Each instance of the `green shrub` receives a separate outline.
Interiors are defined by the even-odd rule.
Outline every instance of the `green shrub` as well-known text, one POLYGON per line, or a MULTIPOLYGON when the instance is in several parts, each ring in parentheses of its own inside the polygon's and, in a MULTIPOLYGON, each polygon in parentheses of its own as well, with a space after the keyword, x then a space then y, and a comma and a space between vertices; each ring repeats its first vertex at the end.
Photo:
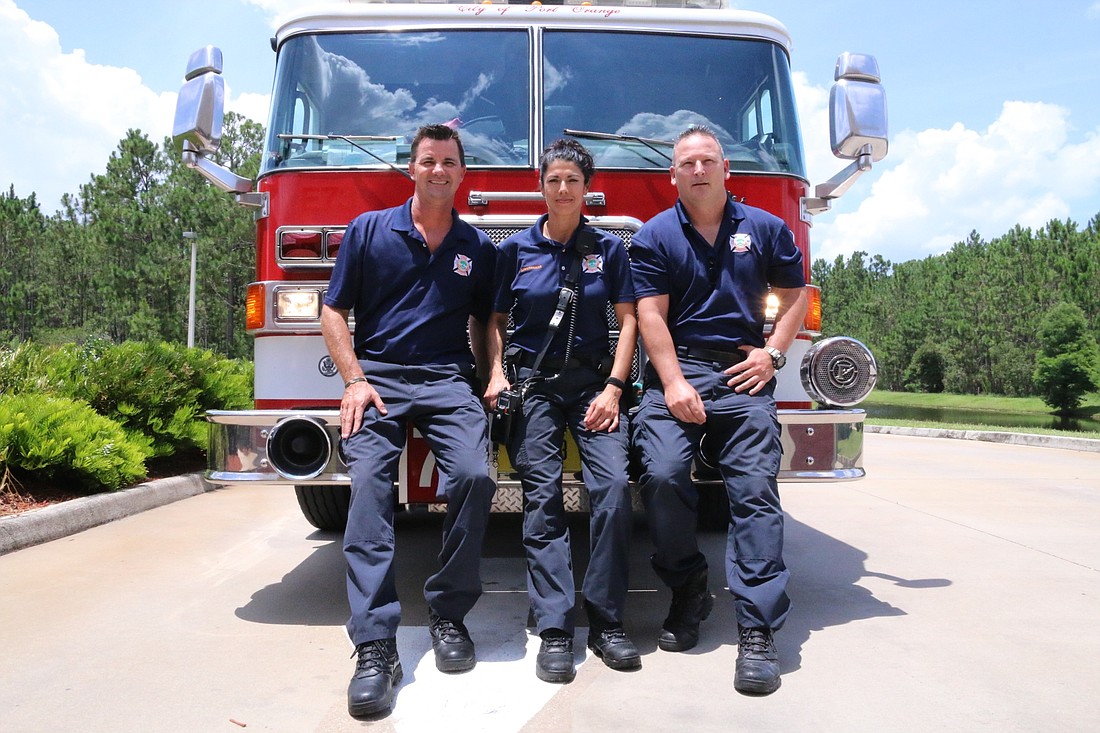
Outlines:
POLYGON ((98 413, 114 420, 128 430, 148 436, 156 456, 170 455, 181 449, 206 447, 208 429, 203 414, 210 409, 246 409, 252 406, 252 366, 249 362, 226 359, 206 350, 164 343, 127 342, 117 345, 94 339, 84 343, 47 347, 26 343, 0 351, 0 393, 13 394, 41 393, 86 402, 98 413))
POLYGON ((104 348, 100 352, 88 351, 71 395, 87 402, 99 414, 112 418, 128 429, 145 435, 152 440, 154 456, 169 455, 184 446, 203 447, 207 430, 201 420, 199 379, 194 369, 180 350, 163 343, 125 342, 104 348))
POLYGON ((253 364, 249 361, 228 359, 208 350, 194 348, 176 347, 181 349, 184 356, 197 376, 199 391, 199 407, 202 412, 210 409, 227 410, 240 410, 253 408, 253 364))
POLYGON ((129 434, 116 422, 97 414, 88 406, 70 399, 33 394, 0 394, 0 465, 37 478, 70 482, 88 491, 113 490, 132 484, 146 475, 145 462, 152 454, 151 444, 145 437, 129 434))
POLYGON ((0 349, 0 394, 15 394, 37 392, 52 394, 65 394, 72 379, 71 369, 61 364, 55 349, 47 349, 34 343, 24 342, 13 347, 0 349))

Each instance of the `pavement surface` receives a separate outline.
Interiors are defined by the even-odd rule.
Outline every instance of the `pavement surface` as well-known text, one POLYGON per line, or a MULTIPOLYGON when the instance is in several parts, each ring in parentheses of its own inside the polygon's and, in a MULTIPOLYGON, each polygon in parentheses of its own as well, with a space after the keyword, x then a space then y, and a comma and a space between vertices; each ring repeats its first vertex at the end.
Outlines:
MULTIPOLYGON (((420 587, 436 561, 441 514, 402 515, 398 525, 400 589, 406 617, 397 641, 406 672, 391 716, 365 722, 347 717, 344 693, 353 664, 342 626, 347 613, 339 539, 308 527, 289 490, 253 486, 211 491, 0 557, 0 731, 350 731, 488 731, 542 733, 602 731, 1032 731, 1095 730, 1100 720, 1100 531, 1100 451, 895 435, 868 433, 866 479, 840 484, 783 484, 793 614, 777 638, 784 676, 781 690, 765 698, 742 697, 731 689, 736 640, 731 606, 722 589, 723 532, 701 535, 718 601, 697 648, 683 655, 660 652, 654 642, 669 599, 648 568, 648 542, 641 521, 635 529, 627 626, 643 653, 643 670, 624 675, 587 656, 578 628, 578 678, 566 687, 540 683, 532 672, 538 641, 524 628, 527 608, 518 516, 497 514, 491 522, 483 570, 486 593, 467 621, 478 644, 479 665, 467 675, 445 676, 434 669, 420 587)), ((575 547, 585 547, 584 517, 577 516, 575 547)))

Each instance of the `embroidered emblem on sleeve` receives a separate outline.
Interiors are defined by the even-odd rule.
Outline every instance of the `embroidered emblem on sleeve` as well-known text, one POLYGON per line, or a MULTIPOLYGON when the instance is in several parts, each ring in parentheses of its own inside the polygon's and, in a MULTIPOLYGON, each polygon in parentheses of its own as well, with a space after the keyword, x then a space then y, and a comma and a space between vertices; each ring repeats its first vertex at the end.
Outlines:
POLYGON ((730 239, 730 249, 735 253, 743 253, 749 251, 752 245, 751 235, 747 233, 734 233, 730 239))
POLYGON ((584 273, 596 273, 603 272, 604 266, 602 255, 598 254, 592 254, 582 258, 582 269, 584 273))
POLYGON ((456 274, 466 277, 472 273, 473 263, 470 257, 462 254, 456 254, 454 261, 453 270, 456 274))

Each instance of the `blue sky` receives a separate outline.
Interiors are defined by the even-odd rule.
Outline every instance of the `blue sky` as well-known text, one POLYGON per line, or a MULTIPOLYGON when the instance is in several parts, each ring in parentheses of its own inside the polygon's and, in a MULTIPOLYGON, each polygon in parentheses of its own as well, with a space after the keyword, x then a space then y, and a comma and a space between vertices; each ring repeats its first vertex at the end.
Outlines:
MULTIPOLYGON (((767 0, 734 5, 771 14, 786 24, 794 39, 792 56, 811 179, 818 184, 843 166, 828 153, 827 97, 836 55, 845 50, 876 55, 889 101, 891 154, 814 223, 813 256, 831 258, 861 250, 898 262, 940 253, 975 230, 988 239, 999 236, 1017 223, 1037 229, 1051 219, 1073 218, 1081 226, 1100 212, 1100 41, 1100 0, 966 2, 939 0, 909 3, 767 0)), ((34 192, 46 212, 55 210, 63 193, 74 193, 92 175, 100 172, 128 128, 139 128, 157 142, 170 132, 176 93, 189 52, 210 42, 224 51, 229 107, 262 122, 266 114, 274 55, 268 43, 278 14, 310 3, 299 0, 193 0, 187 3, 153 3, 137 0, 0 0, 0 132, 6 144, 0 156, 0 185, 22 197, 34 192)))

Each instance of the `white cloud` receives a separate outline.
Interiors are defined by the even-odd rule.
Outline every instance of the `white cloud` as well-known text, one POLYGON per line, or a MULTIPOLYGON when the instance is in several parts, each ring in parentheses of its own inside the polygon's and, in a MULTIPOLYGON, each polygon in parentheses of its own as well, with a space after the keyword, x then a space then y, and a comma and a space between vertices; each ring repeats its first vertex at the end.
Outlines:
MULTIPOLYGON (((1077 205, 1086 207, 1100 194, 1100 127, 1087 134, 1080 142, 1072 142, 1068 109, 1047 103, 1011 101, 1004 103, 999 117, 983 131, 969 129, 958 122, 949 129, 905 130, 892 137, 890 155, 836 204, 836 211, 818 216, 813 229, 815 258, 831 259, 860 250, 897 262, 942 253, 975 231, 988 240, 1004 234, 1016 224, 1037 229, 1052 220, 1069 218, 1077 205), (859 191, 871 178, 869 190, 859 191)), ((805 135, 812 141, 813 117, 805 135)))
POLYGON ((829 137, 829 90, 810 84, 804 72, 792 72, 792 79, 801 129, 805 146, 807 172, 812 184, 816 184, 828 179, 847 164, 832 155, 829 137))
POLYGON ((246 93, 231 99, 231 87, 227 81, 227 100, 226 105, 227 109, 238 113, 256 122, 266 125, 271 98, 269 94, 246 93))
POLYGON ((274 25, 277 18, 287 14, 307 8, 316 4, 316 0, 244 0, 248 3, 259 8, 268 14, 269 18, 274 25))
MULTIPOLYGON (((0 76, 0 139, 5 141, 4 155, 0 158, 0 185, 5 193, 12 184, 18 197, 28 197, 33 191, 45 213, 53 213, 65 193, 75 194, 91 175, 104 171, 108 158, 129 129, 138 129, 158 144, 171 132, 176 93, 156 93, 143 84, 141 77, 132 69, 90 64, 81 49, 63 53, 58 35, 50 25, 33 20, 11 0, 0 0, 0 68, 6 70, 0 76)), ((267 117, 268 96, 252 94, 233 100, 227 92, 227 107, 259 121, 267 117)))
POLYGON ((57 33, 48 25, 32 20, 10 0, 0 0, 0 64, 6 71, 0 78, 0 139, 5 140, 5 153, 0 162, 0 184, 14 184, 18 196, 25 197, 34 191, 45 211, 53 211, 64 192, 75 193, 93 170, 102 170, 110 153, 129 128, 139 128, 148 133, 164 134, 170 123, 175 96, 157 95, 143 85, 135 71, 89 64, 81 50, 62 53, 57 33))

